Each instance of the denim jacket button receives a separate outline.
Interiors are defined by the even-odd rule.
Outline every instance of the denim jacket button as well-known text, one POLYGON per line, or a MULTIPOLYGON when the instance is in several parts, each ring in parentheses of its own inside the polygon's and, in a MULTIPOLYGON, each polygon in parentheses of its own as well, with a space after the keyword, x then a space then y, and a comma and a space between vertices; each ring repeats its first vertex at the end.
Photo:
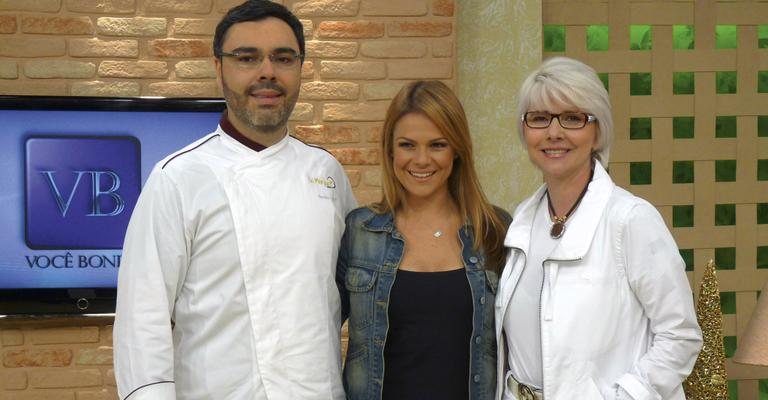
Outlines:
POLYGON ((476 384, 477 383, 480 381, 480 376, 477 374, 473 376, 473 380, 476 384))
POLYGON ((475 264, 478 262, 478 258, 474 256, 471 256, 469 259, 470 263, 475 264))
POLYGON ((475 339, 475 343, 478 344, 480 344, 482 340, 481 336, 477 336, 475 339))
POLYGON ((481 296, 479 302, 480 300, 480 304, 484 305, 485 303, 485 296, 481 296))

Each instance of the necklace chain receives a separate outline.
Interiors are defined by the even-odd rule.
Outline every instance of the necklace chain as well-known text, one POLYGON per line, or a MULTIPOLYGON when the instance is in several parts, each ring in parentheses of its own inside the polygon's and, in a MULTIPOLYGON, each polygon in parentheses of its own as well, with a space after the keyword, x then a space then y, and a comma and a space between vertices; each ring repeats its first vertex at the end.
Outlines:
MULTIPOLYGON (((441 237, 445 236, 445 227, 432 228, 428 228, 425 225, 424 228, 426 228, 431 232, 431 236, 437 239, 441 238, 441 237)), ((405 219, 401 214, 398 218, 404 226, 406 224, 405 219)))
POLYGON ((594 165, 590 172, 590 176, 578 198, 569 210, 564 216, 557 216, 547 189, 546 194, 549 212, 554 222, 550 231, 550 236, 554 239, 558 239, 563 236, 565 229, 565 223, 570 216, 575 210, 580 203, 587 191, 589 184, 592 180, 594 173, 594 165))

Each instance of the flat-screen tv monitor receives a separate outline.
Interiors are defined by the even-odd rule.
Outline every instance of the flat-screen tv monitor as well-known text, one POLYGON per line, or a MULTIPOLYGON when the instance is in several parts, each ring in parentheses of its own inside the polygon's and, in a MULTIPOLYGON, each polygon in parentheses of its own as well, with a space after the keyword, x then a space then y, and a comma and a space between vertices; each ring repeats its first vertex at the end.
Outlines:
POLYGON ((0 96, 0 316, 50 314, 102 314, 114 312, 117 276, 120 264, 122 242, 129 220, 142 186, 157 161, 215 129, 226 104, 220 99, 112 98, 88 97, 0 96))

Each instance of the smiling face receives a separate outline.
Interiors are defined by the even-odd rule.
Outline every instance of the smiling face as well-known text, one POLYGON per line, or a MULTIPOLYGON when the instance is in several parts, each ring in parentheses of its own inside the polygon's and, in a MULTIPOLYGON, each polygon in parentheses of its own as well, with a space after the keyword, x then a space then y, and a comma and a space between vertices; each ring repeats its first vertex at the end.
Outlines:
MULTIPOLYGON (((594 122, 587 123, 582 129, 566 129, 562 127, 557 119, 553 119, 548 128, 530 128, 524 124, 524 137, 529 157, 533 164, 542 171, 545 181, 550 185, 559 182, 568 182, 576 180, 583 180, 584 176, 588 177, 591 169, 592 152, 595 147, 597 136, 596 132, 597 126, 594 122)), ((557 114, 567 111, 581 111, 574 107, 559 105, 548 108, 532 108, 527 111, 546 111, 552 114, 557 114)))
POLYGON ((411 203, 436 199, 443 196, 449 196, 448 180, 452 172, 455 152, 444 135, 431 120, 421 113, 409 113, 401 117, 395 125, 393 133, 393 166, 395 176, 405 190, 406 202, 411 203))
MULTIPOLYGON (((276 67, 267 56, 258 68, 243 68, 233 57, 224 57, 215 59, 218 80, 227 103, 230 122, 241 132, 248 137, 264 145, 271 145, 280 140, 285 132, 287 122, 298 98, 300 83, 301 65, 288 69, 276 67)), ((231 26, 227 32, 222 45, 222 52, 227 53, 235 53, 245 51, 257 52, 263 55, 289 50, 299 54, 299 47, 296 37, 287 23, 272 16, 262 20, 236 23, 231 26)))

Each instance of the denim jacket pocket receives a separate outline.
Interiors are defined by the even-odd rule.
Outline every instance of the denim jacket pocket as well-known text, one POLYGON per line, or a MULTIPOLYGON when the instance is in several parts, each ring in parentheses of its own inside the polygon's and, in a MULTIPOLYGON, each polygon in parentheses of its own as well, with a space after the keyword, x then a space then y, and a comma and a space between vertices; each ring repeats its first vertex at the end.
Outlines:
POLYGON ((359 266, 353 260, 346 273, 345 285, 348 291, 353 292, 366 292, 371 290, 375 284, 377 272, 372 269, 359 266))
POLYGON ((371 268, 367 268, 353 261, 349 266, 346 272, 345 282, 345 286, 349 294, 350 308, 349 324, 351 329, 356 330, 360 330, 368 327, 373 323, 374 297, 374 287, 376 283, 378 274, 376 270, 371 268))

